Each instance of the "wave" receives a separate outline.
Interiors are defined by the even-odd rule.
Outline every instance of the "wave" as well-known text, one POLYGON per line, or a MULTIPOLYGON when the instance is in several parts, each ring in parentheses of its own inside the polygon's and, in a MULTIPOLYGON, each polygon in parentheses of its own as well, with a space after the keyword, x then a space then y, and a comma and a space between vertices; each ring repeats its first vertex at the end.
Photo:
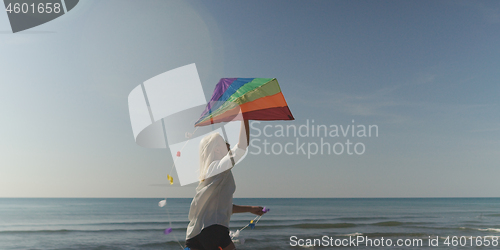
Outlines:
POLYGON ((351 223, 324 223, 320 224, 306 223, 301 223, 303 224, 298 224, 290 225, 289 227, 297 228, 310 229, 318 229, 337 228, 348 228, 355 227, 358 225, 351 223))
MULTIPOLYGON (((179 246, 179 243, 183 244, 185 242, 184 239, 180 239, 180 242, 173 240, 168 241, 164 242, 155 242, 138 245, 139 248, 146 248, 159 249, 167 247, 175 247, 179 246)), ((274 238, 270 239, 262 238, 264 239, 255 239, 250 237, 248 238, 240 237, 238 238, 233 240, 233 242, 240 244, 241 244, 241 239, 245 239, 244 240, 245 243, 254 243, 259 242, 268 243, 273 242, 276 240, 274 238)))
POLYGON ((117 249, 116 246, 109 246, 105 245, 101 245, 99 246, 91 247, 92 250, 115 250, 117 249))
POLYGON ((441 227, 423 226, 410 226, 411 228, 426 229, 446 230, 450 230, 467 231, 483 231, 500 232, 500 228, 485 228, 485 229, 469 227, 441 227))
MULTIPOLYGON (((126 221, 122 222, 109 222, 87 223, 63 224, 54 223, 49 225, 54 226, 59 226, 63 227, 74 226, 118 226, 116 225, 123 226, 127 226, 150 225, 169 225, 170 221, 135 221, 129 222, 126 221)), ((325 221, 324 217, 323 219, 298 219, 276 220, 270 220, 266 219, 266 224, 272 223, 295 222, 318 222, 325 221)), ((171 221, 172 225, 181 225, 185 227, 189 224, 189 220, 181 220, 179 221, 171 221)), ((239 223, 243 224, 247 224, 251 219, 231 219, 231 223, 237 224, 239 223)), ((35 226, 30 224, 23 224, 26 226, 35 226)))
MULTIPOLYGON (((112 222, 94 223, 90 223, 70 224, 52 224, 50 225, 59 226, 104 226, 123 225, 127 226, 140 225, 165 225, 170 223, 169 221, 137 221, 135 222, 112 222)), ((172 221, 171 223, 174 224, 183 224, 188 225, 189 221, 185 220, 187 221, 172 221)))
MULTIPOLYGON (((138 245, 138 247, 143 248, 149 248, 156 249, 168 247, 172 246, 177 246, 179 245, 179 242, 172 240, 171 241, 161 242, 146 243, 144 244, 138 245)), ((184 243, 184 239, 182 239, 182 240, 180 243, 182 244, 184 243)))
MULTIPOLYGON (((383 232, 378 233, 376 232, 370 233, 366 233, 354 232, 356 233, 334 235, 337 237, 348 237, 363 236, 367 236, 371 238, 390 237, 413 237, 420 238, 427 237, 430 235, 426 233, 411 233, 387 232, 381 233, 383 232)), ((313 236, 309 238, 317 238, 317 236, 313 236)))
MULTIPOLYGON (((128 232, 163 232, 164 228, 157 228, 153 229, 149 228, 150 229, 111 229, 89 230, 73 230, 69 229, 47 230, 16 230, 4 231, 0 231, 0 235, 3 234, 56 234, 79 233, 105 233, 128 232)), ((183 228, 173 228, 173 231, 184 231, 187 229, 183 228)))
POLYGON ((80 230, 71 230, 61 229, 59 230, 14 230, 0 231, 0 234, 16 234, 33 233, 68 233, 74 231, 82 231, 80 230))
POLYGON ((467 229, 464 227, 449 227, 431 226, 426 226, 412 225, 406 226, 410 228, 423 229, 441 230, 462 230, 467 229))
POLYGON ((500 232, 500 228, 480 228, 464 227, 460 227, 457 229, 461 230, 476 231, 496 232, 500 232))
POLYGON ((382 222, 374 223, 371 225, 380 226, 400 226, 404 224, 403 222, 395 221, 385 221, 387 222, 382 222))
POLYGON ((391 221, 385 221, 383 222, 373 223, 369 225, 377 226, 392 227, 398 226, 415 225, 429 224, 431 223, 415 222, 409 222, 391 221))
MULTIPOLYGON (((353 227, 357 225, 391 226, 413 225, 424 224, 435 224, 432 222, 419 222, 421 223, 413 222, 389 221, 385 221, 369 224, 362 223, 363 221, 389 219, 386 217, 339 217, 341 218, 319 219, 274 219, 265 219, 260 222, 269 226, 273 225, 277 227, 283 227, 287 222, 287 226, 302 228, 314 228, 314 225, 320 225, 316 228, 334 228, 353 227), (326 224, 320 222, 325 222, 325 220, 335 221, 339 221, 338 223, 326 224), (346 222, 344 221, 352 221, 352 223, 346 222)), ((74 228, 83 227, 92 227, 96 228, 101 227, 118 227, 122 228, 127 227, 143 226, 145 227, 149 226, 170 227, 170 223, 175 228, 186 228, 190 221, 184 220, 186 221, 155 221, 109 222, 87 223, 63 224, 50 224, 47 226, 58 227, 69 227, 74 228)), ((241 225, 245 225, 249 223, 249 219, 239 219, 230 221, 233 226, 241 225)), ((30 226, 28 223, 23 226, 30 226)))
POLYGON ((364 233, 355 232, 357 233, 346 234, 336 235, 338 236, 342 236, 346 237, 353 236, 362 236, 363 234, 364 233))
POLYGON ((362 235, 367 236, 372 238, 379 237, 427 237, 430 235, 427 233, 392 233, 388 232, 386 233, 366 233, 362 235))
MULTIPOLYGON (((67 227, 90 226, 156 226, 154 225, 162 226, 166 226, 170 224, 181 227, 185 227, 189 224, 189 220, 181 220, 177 221, 134 221, 112 222, 81 223, 69 224, 59 224, 55 223, 49 225, 52 226, 67 227)), ((348 221, 359 222, 373 220, 384 220, 391 219, 388 217, 343 217, 333 218, 326 218, 317 219, 308 218, 300 219, 265 219, 265 224, 281 224, 285 222, 298 223, 302 223, 321 224, 323 223, 313 223, 316 222, 324 222, 325 220, 338 221, 348 221)), ((247 224, 250 219, 232 219, 231 222, 233 224, 247 224)), ((389 222, 382 222, 371 224, 376 225, 384 226, 385 223, 389 226, 394 223, 401 223, 408 224, 408 222, 387 221, 389 222)), ((425 224, 433 224, 430 222, 426 222, 425 224)), ((30 224, 25 224, 25 226, 30 226, 30 224)), ((337 224, 343 224, 342 222, 337 224)), ((347 224, 352 224, 350 223, 344 223, 347 224)))
POLYGON ((179 242, 172 240, 168 241, 162 242, 154 242, 141 244, 137 245, 131 244, 122 244, 118 243, 105 245, 101 245, 83 244, 78 244, 75 246, 68 248, 69 247, 55 248, 50 249, 57 250, 78 250, 82 249, 101 250, 106 250, 129 249, 137 249, 135 248, 144 249, 167 249, 178 248, 179 244, 183 245, 184 241, 179 242))
POLYGON ((77 250, 83 249, 102 250, 113 250, 120 249, 119 246, 113 245, 86 245, 80 244, 79 246, 68 248, 67 247, 61 248, 53 248, 53 250, 77 250))
POLYGON ((487 231, 500 232, 500 229, 496 228, 492 228, 482 229, 478 228, 477 230, 482 231, 487 231))
MULTIPOLYGON (((281 230, 289 228, 310 230, 319 229, 337 229, 352 228, 359 227, 358 231, 367 226, 392 227, 403 227, 414 228, 424 230, 430 229, 439 230, 451 230, 464 231, 462 230, 493 232, 500 233, 500 228, 495 227, 485 228, 461 227, 435 227, 423 225, 418 226, 425 223, 393 221, 387 221, 370 224, 340 223, 306 223, 286 224, 276 225, 264 223, 260 223, 255 227, 264 230, 272 230, 276 229, 281 230)), ((121 228, 99 229, 59 229, 49 230, 45 229, 41 230, 10 230, 0 231, 0 235, 11 234, 11 235, 20 234, 24 235, 29 234, 67 234, 78 233, 82 234, 91 233, 143 233, 156 233, 161 234, 166 227, 148 227, 146 228, 121 228)), ((181 233, 185 233, 186 227, 183 226, 173 228, 174 232, 181 233)), ((372 234, 362 233, 356 232, 356 233, 337 235, 340 236, 374 235, 372 234)), ((390 233, 376 233, 374 234, 387 235, 395 235, 390 233)), ((238 227, 232 226, 231 229, 238 229, 238 227)))
MULTIPOLYGON (((159 228, 143 228, 121 229, 66 229, 44 230, 18 230, 0 231, 0 235, 3 234, 57 234, 80 233, 107 233, 130 232, 160 232, 164 230, 164 228, 157 227, 159 228)), ((276 229, 289 228, 312 229, 320 229, 343 228, 350 228, 358 226, 352 223, 298 223, 300 224, 282 225, 270 225, 258 224, 257 227, 264 229, 276 229)), ((173 230, 176 231, 185 231, 187 227, 174 227, 173 230)))
POLYGON ((381 220, 390 219, 387 217, 340 217, 339 220, 352 221, 357 221, 374 220, 381 220))

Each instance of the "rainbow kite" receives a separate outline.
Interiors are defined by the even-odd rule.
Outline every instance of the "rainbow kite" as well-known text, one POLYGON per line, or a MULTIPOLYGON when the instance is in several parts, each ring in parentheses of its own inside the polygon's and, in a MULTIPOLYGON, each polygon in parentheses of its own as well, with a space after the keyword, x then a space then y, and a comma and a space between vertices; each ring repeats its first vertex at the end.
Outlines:
POLYGON ((204 126, 221 122, 227 122, 233 120, 241 111, 244 119, 251 120, 295 120, 289 109, 276 78, 222 78, 216 86, 211 99, 200 118, 195 124, 195 126, 204 126))

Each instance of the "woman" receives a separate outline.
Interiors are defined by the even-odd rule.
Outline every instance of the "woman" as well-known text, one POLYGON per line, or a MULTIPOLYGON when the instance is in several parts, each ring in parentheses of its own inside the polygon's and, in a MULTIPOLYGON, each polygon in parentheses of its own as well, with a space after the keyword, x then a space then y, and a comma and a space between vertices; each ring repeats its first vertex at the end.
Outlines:
POLYGON ((229 144, 225 141, 219 133, 210 134, 201 140, 200 145, 200 182, 196 190, 196 194, 191 204, 189 215, 190 222, 187 229, 186 246, 193 250, 233 250, 235 247, 229 235, 229 221, 232 213, 238 213, 249 212, 258 215, 263 215, 263 208, 258 206, 240 206, 232 204, 233 194, 236 188, 231 169, 234 165, 244 154, 249 142, 249 125, 248 120, 242 120, 238 145, 231 149, 229 144))

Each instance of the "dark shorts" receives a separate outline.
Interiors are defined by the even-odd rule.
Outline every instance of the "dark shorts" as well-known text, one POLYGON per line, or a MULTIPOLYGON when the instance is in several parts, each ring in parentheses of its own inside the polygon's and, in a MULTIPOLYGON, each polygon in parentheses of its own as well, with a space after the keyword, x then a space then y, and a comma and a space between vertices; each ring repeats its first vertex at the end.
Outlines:
POLYGON ((229 229, 221 225, 212 225, 203 229, 198 235, 190 239, 186 240, 186 246, 192 249, 203 250, 219 250, 224 248, 230 245, 232 241, 229 235, 229 229))

